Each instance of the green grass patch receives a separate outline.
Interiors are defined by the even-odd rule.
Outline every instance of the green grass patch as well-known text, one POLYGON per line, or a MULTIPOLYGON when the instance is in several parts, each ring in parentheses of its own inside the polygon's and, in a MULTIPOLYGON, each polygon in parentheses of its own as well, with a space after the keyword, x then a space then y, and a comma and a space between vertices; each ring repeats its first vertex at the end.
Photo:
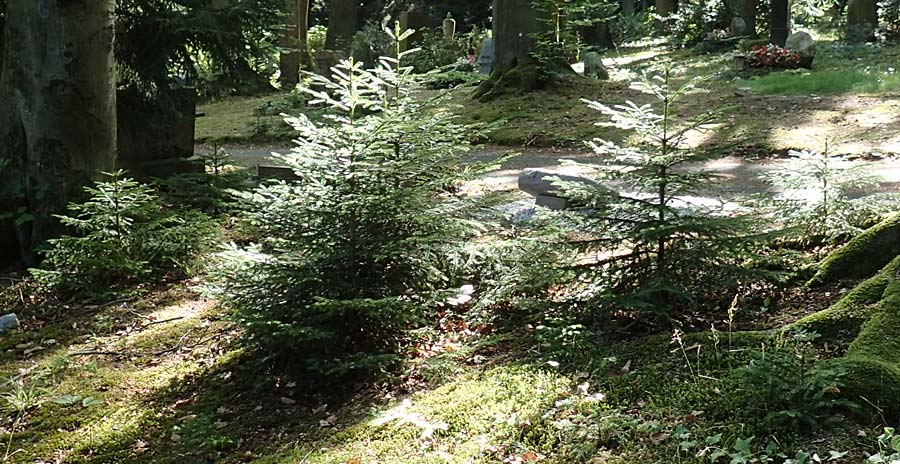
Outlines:
POLYGON ((844 94, 853 92, 860 93, 888 93, 900 91, 900 75, 874 71, 867 72, 856 70, 831 70, 829 71, 783 72, 769 74, 749 81, 749 88, 764 94, 795 95, 807 95, 811 94, 826 95, 844 94))

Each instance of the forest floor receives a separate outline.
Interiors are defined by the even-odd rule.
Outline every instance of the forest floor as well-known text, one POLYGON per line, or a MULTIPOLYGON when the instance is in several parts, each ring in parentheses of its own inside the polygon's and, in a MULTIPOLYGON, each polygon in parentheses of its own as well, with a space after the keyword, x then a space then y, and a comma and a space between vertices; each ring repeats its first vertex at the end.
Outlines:
MULTIPOLYGON (((861 462, 877 449, 882 423, 831 418, 828 428, 809 430, 797 426, 755 437, 744 429, 738 411, 760 414, 757 399, 734 403, 743 381, 732 372, 748 365, 754 350, 768 343, 760 331, 777 328, 829 306, 856 282, 844 282, 823 288, 756 289, 718 316, 692 315, 691 327, 714 330, 685 336, 653 335, 616 320, 586 343, 531 323, 514 330, 448 317, 409 352, 400 375, 375 385, 349 384, 325 393, 308 388, 319 381, 275 367, 241 344, 241 331, 226 309, 199 294, 196 279, 137 289, 135 297, 100 304, 78 301, 36 305, 17 286, 18 274, 0 280, 0 309, 19 312, 23 327, 0 336, 0 401, 11 411, 0 423, 6 461, 20 463, 265 463, 304 464, 512 463, 706 463, 714 453, 722 453, 720 462, 782 462, 785 457, 816 454, 821 462, 861 462)), ((613 82, 573 81, 528 97, 487 104, 468 101, 462 89, 453 100, 466 106, 468 118, 486 122, 507 119, 475 156, 489 159, 511 148, 522 153, 482 182, 490 189, 511 190, 522 167, 558 168, 560 158, 600 163, 580 142, 594 136, 617 137, 593 125, 599 118, 578 101, 585 97, 609 103, 645 98, 626 84, 649 65, 669 61, 682 77, 710 75, 710 89, 689 101, 684 114, 729 104, 723 125, 696 139, 696 145, 722 154, 705 166, 723 176, 724 196, 752 194, 767 189, 756 174, 782 165, 790 149, 821 149, 827 139, 832 152, 860 156, 888 179, 881 190, 893 192, 900 181, 900 164, 890 158, 900 152, 900 87, 891 67, 900 50, 824 44, 816 70, 734 81, 726 76, 730 54, 700 56, 653 46, 630 48, 609 59, 613 82)), ((226 101, 203 106, 198 128, 205 149, 224 144, 244 165, 268 162, 268 152, 289 147, 288 136, 272 131, 274 116, 257 117, 254 112, 274 97, 226 101)), ((846 347, 825 345, 819 353, 838 353, 846 347)))

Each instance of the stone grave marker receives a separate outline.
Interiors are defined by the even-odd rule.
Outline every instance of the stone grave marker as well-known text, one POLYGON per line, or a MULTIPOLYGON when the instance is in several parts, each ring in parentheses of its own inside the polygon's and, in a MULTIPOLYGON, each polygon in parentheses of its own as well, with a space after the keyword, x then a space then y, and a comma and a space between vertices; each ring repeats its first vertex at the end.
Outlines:
POLYGON ((493 67, 493 58, 494 46, 492 37, 487 37, 483 42, 481 48, 478 61, 479 67, 479 72, 483 74, 491 74, 493 67))

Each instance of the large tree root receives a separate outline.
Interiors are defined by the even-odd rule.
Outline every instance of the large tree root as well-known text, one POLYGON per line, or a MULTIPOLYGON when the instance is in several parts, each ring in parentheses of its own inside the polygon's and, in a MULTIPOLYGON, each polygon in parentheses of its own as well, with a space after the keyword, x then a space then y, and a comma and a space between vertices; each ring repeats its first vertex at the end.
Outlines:
POLYGON ((881 222, 853 239, 843 247, 830 255, 824 260, 815 276, 809 281, 808 286, 817 286, 848 278, 865 278, 871 276, 900 254, 900 213, 881 222))
POLYGON ((822 335, 824 341, 851 341, 843 357, 825 362, 846 373, 842 393, 850 400, 872 404, 884 417, 900 417, 900 214, 886 220, 862 234, 827 258, 811 284, 820 284, 844 278, 870 277, 861 283, 826 310, 806 317, 786 327, 786 331, 815 331, 822 335))

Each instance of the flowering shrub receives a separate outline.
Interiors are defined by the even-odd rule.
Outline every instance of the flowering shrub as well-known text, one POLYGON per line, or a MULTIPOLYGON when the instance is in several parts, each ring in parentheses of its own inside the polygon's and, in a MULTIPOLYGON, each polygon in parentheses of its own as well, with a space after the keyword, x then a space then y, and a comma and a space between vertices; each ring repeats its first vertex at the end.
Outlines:
POLYGON ((751 50, 747 58, 747 66, 754 68, 796 69, 800 67, 800 57, 795 51, 788 50, 773 44, 762 46, 754 46, 751 50))

